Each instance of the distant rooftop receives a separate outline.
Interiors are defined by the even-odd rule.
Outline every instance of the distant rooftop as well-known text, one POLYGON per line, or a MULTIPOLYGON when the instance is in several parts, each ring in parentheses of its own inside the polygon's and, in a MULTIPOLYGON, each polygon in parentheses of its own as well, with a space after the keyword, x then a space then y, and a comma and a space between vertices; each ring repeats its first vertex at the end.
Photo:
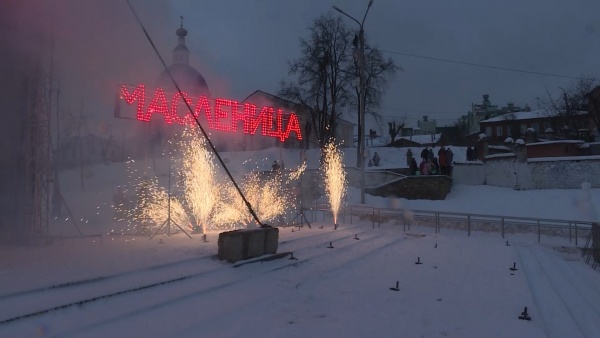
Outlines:
MULTIPOLYGON (((553 111, 547 110, 535 110, 531 111, 524 111, 520 112, 508 113, 495 117, 488 119, 480 121, 480 123, 495 122, 503 121, 508 120, 519 120, 536 119, 540 119, 549 117, 553 117, 558 115, 558 113, 553 111)), ((585 114, 588 112, 581 111, 577 114, 585 114)))

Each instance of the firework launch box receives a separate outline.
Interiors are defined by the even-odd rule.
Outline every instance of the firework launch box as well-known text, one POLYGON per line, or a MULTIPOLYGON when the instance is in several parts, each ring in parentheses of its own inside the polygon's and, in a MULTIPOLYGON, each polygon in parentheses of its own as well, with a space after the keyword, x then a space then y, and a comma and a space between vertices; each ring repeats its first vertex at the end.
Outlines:
POLYGON ((279 228, 274 227, 266 227, 262 228, 248 229, 224 232, 219 234, 218 243, 218 258, 222 260, 226 260, 231 263, 268 254, 276 254, 278 247, 279 228))

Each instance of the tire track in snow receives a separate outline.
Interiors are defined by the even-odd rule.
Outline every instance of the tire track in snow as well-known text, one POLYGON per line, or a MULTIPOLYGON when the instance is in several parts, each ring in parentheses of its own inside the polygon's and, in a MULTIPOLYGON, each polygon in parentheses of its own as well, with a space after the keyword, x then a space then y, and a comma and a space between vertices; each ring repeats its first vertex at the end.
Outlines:
POLYGON ((66 282, 43 287, 16 292, 9 294, 0 295, 0 301, 29 294, 35 294, 51 290, 62 289, 105 281, 141 272, 173 267, 177 265, 185 264, 213 257, 212 255, 210 256, 206 256, 196 257, 188 259, 166 263, 148 267, 137 269, 101 276, 66 282))
MULTIPOLYGON (((215 294, 215 292, 226 290, 245 282, 249 282, 255 278, 261 278, 286 268, 292 267, 311 262, 318 258, 317 262, 321 264, 335 259, 335 253, 345 252, 344 257, 354 255, 350 255, 345 251, 350 250, 355 250, 357 246, 364 246, 371 247, 370 241, 380 238, 375 233, 374 235, 356 242, 349 236, 342 237, 349 239, 343 243, 338 243, 334 251, 324 248, 330 241, 325 241, 309 246, 313 254, 301 255, 307 258, 301 258, 300 260, 274 267, 267 267, 261 271, 257 271, 252 275, 237 276, 229 277, 227 281, 222 281, 217 285, 202 289, 190 290, 185 294, 174 297, 167 297, 163 300, 159 300, 153 304, 148 306, 143 306, 136 309, 127 309, 127 313, 117 315, 111 314, 112 317, 104 319, 66 333, 65 331, 59 335, 64 336, 77 336, 84 333, 88 334, 90 330, 104 330, 109 324, 112 331, 114 325, 121 325, 126 326, 130 325, 129 321, 138 319, 148 315, 148 313, 164 310, 167 306, 180 305, 184 302, 198 300, 198 298, 207 295, 215 294)), ((262 295, 245 295, 242 300, 247 303, 251 302, 252 297, 258 297, 262 295)), ((193 319, 197 321, 197 315, 193 315, 193 319)), ((362 251, 355 254, 361 257, 362 251)), ((240 308, 240 304, 236 303, 236 308, 240 308)), ((99 310, 100 314, 107 312, 99 310)), ((223 271, 229 271, 228 268, 223 271)))
MULTIPOLYGON (((335 250, 325 257, 315 262, 316 266, 311 267, 311 276, 305 278, 302 282, 295 285, 295 288, 302 289, 318 280, 328 278, 339 271, 347 268, 366 258, 378 255, 394 247, 405 238, 393 238, 387 237, 375 236, 369 239, 376 239, 374 244, 372 240, 367 248, 361 248, 352 254, 344 253, 340 256, 335 250), (378 244, 375 248, 371 245, 378 244)), ((196 336, 201 330, 206 323, 214 323, 215 320, 223 322, 223 325, 227 325, 224 318, 234 318, 242 316, 252 310, 257 299, 265 298, 265 295, 254 295, 255 298, 248 298, 245 293, 244 304, 236 304, 235 309, 221 309, 227 316, 212 315, 215 317, 203 318, 193 322, 193 324, 178 331, 173 332, 169 335, 176 337, 196 336)), ((306 273, 302 271, 293 271, 301 275, 306 273)), ((266 276, 264 274, 257 277, 262 278, 266 276)), ((292 275, 288 279, 294 279, 292 275)), ((214 336, 219 333, 213 332, 214 336)))
MULTIPOLYGON (((92 303, 101 300, 105 300, 117 296, 124 296, 139 291, 147 291, 152 288, 160 286, 168 287, 177 282, 181 282, 208 278, 212 278, 220 272, 229 271, 228 266, 224 264, 223 268, 216 268, 207 272, 197 273, 193 274, 161 281, 156 283, 139 286, 129 289, 121 290, 117 292, 97 296, 62 304, 52 307, 48 307, 32 312, 12 317, 1 321, 0 324, 13 322, 43 315, 77 306, 81 307, 82 305, 92 303)), ((351 239, 355 232, 345 235, 346 231, 340 231, 336 230, 328 233, 322 233, 321 236, 325 236, 327 240, 316 243, 310 243, 299 248, 300 251, 317 247, 325 247, 331 240, 331 235, 337 235, 336 241, 347 239, 351 239)), ((214 291, 230 285, 234 285, 244 281, 248 278, 243 277, 229 281, 221 282, 217 285, 196 292, 192 292, 191 295, 198 294, 202 294, 214 291)), ((275 271, 302 263, 319 256, 326 255, 325 251, 293 263, 289 263, 267 270, 267 273, 275 271)), ((172 299, 158 304, 132 312, 124 316, 133 315, 139 312, 144 312, 156 307, 166 304, 172 303, 172 299)), ((351 246, 354 241, 349 241, 344 245, 337 244, 336 248, 341 249, 351 246)), ((191 294, 181 297, 177 297, 174 301, 180 301, 185 299, 191 294)), ((377 237, 372 235, 372 237, 363 239, 362 243, 366 243, 370 239, 377 237)), ((120 319, 120 316, 111 320, 114 321, 120 319)))
MULTIPOLYGON (((51 312, 100 300, 130 292, 134 292, 191 278, 211 274, 219 270, 219 267, 211 269, 204 269, 198 272, 198 263, 203 260, 214 259, 216 255, 207 255, 128 271, 86 279, 72 281, 0 296, 0 307, 13 314, 4 313, 0 319, 0 325, 14 321, 51 312), (50 306, 44 304, 59 303, 52 298, 60 298, 60 305, 50 306), (161 275, 170 273, 171 279, 166 280, 161 275), (197 271, 190 274, 187 265, 197 271), (146 282, 142 285, 139 281, 141 277, 146 282), (92 286, 99 289, 91 290, 92 286), (20 313, 18 316, 13 313, 20 313)), ((338 236, 360 226, 351 227, 346 227, 340 230, 331 230, 313 235, 290 239, 284 242, 286 246, 305 242, 316 237, 327 238, 330 242, 333 237, 337 241, 350 238, 354 233, 342 237, 338 236)), ((323 241, 316 245, 327 245, 329 241, 323 241)), ((295 245, 294 249, 304 247, 295 245)))
POLYGON ((550 258, 548 251, 534 250, 533 254, 550 278, 550 281, 558 292, 581 329, 585 336, 590 337, 597 336, 600 332, 600 297, 598 297, 597 288, 593 289, 586 287, 585 284, 578 283, 575 277, 579 274, 572 268, 573 264, 568 263, 559 257, 550 258))
MULTIPOLYGON (((516 244, 515 249, 519 257, 520 262, 534 299, 548 337, 555 337, 559 338, 568 337, 586 337, 565 300, 542 265, 533 254, 529 248, 516 244), (559 321, 555 320, 558 318, 562 319, 559 321)), ((532 313, 533 320, 536 320, 536 315, 532 313)))

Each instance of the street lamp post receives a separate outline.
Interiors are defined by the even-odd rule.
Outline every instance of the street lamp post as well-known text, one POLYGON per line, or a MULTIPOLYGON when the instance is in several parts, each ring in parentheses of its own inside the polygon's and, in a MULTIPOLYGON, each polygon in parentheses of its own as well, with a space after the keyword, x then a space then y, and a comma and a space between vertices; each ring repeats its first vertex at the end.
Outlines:
POLYGON ((366 67, 365 56, 364 29, 364 23, 369 10, 372 5, 374 0, 370 0, 366 11, 361 22, 360 22, 353 17, 346 13, 336 6, 332 6, 333 9, 356 22, 360 26, 359 35, 359 78, 360 84, 359 95, 359 122, 360 126, 359 135, 359 160, 361 172, 360 184, 361 192, 361 204, 365 204, 365 117, 366 95, 365 71, 366 67))

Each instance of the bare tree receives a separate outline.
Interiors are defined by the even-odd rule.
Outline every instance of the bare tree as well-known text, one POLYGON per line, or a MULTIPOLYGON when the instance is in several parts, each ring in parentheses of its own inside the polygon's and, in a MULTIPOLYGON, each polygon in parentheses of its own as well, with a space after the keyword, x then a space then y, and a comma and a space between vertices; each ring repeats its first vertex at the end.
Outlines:
POLYGON ((467 115, 463 115, 453 124, 454 128, 456 128, 457 138, 457 145, 466 145, 467 143, 467 136, 469 133, 469 119, 467 115))
POLYGON ((342 108, 348 103, 351 79, 347 71, 352 63, 352 58, 349 50, 351 35, 341 19, 329 13, 316 19, 310 28, 310 38, 300 38, 300 44, 302 48, 302 56, 290 63, 289 75, 296 77, 295 81, 281 83, 280 96, 303 105, 310 113, 310 126, 304 127, 315 131, 320 147, 323 147, 330 138, 335 138, 335 130, 336 120, 342 112, 342 108))
MULTIPOLYGON (((365 75, 366 75, 365 82, 366 89, 365 98, 366 103, 365 108, 365 114, 373 116, 377 124, 381 125, 381 115, 377 113, 377 109, 379 109, 381 104, 383 95, 385 94, 388 83, 400 68, 395 63, 391 58, 385 59, 381 51, 376 48, 367 47, 366 48, 367 52, 365 56, 365 62, 366 66, 365 75)), ((359 86, 354 86, 355 95, 351 100, 351 105, 356 109, 357 117, 359 116, 360 102, 360 90, 359 86)), ((355 58, 352 69, 355 79, 357 79, 360 71, 358 58, 355 58)), ((361 131, 360 120, 358 117, 358 127, 361 131)), ((355 50, 359 47, 355 45, 355 50)), ((401 122, 404 123, 405 119, 401 122)))
MULTIPOLYGON (((589 92, 586 96, 588 100, 587 107, 591 118, 595 125, 595 134, 597 138, 600 133, 600 86, 597 86, 589 92)), ((598 139, 595 140, 598 141, 598 139)))
POLYGON ((565 136, 580 137, 578 129, 579 125, 577 121, 581 111, 587 111, 587 106, 588 96, 597 81, 592 77, 583 77, 573 85, 567 89, 559 87, 562 92, 560 96, 554 96, 546 89, 546 100, 542 101, 542 106, 550 112, 554 116, 559 116, 564 127, 559 131, 565 136))
POLYGON ((404 115, 404 116, 395 121, 388 122, 388 133, 390 137, 390 143, 394 142, 396 137, 400 135, 401 135, 401 131, 404 126, 406 125, 407 115, 404 115))

